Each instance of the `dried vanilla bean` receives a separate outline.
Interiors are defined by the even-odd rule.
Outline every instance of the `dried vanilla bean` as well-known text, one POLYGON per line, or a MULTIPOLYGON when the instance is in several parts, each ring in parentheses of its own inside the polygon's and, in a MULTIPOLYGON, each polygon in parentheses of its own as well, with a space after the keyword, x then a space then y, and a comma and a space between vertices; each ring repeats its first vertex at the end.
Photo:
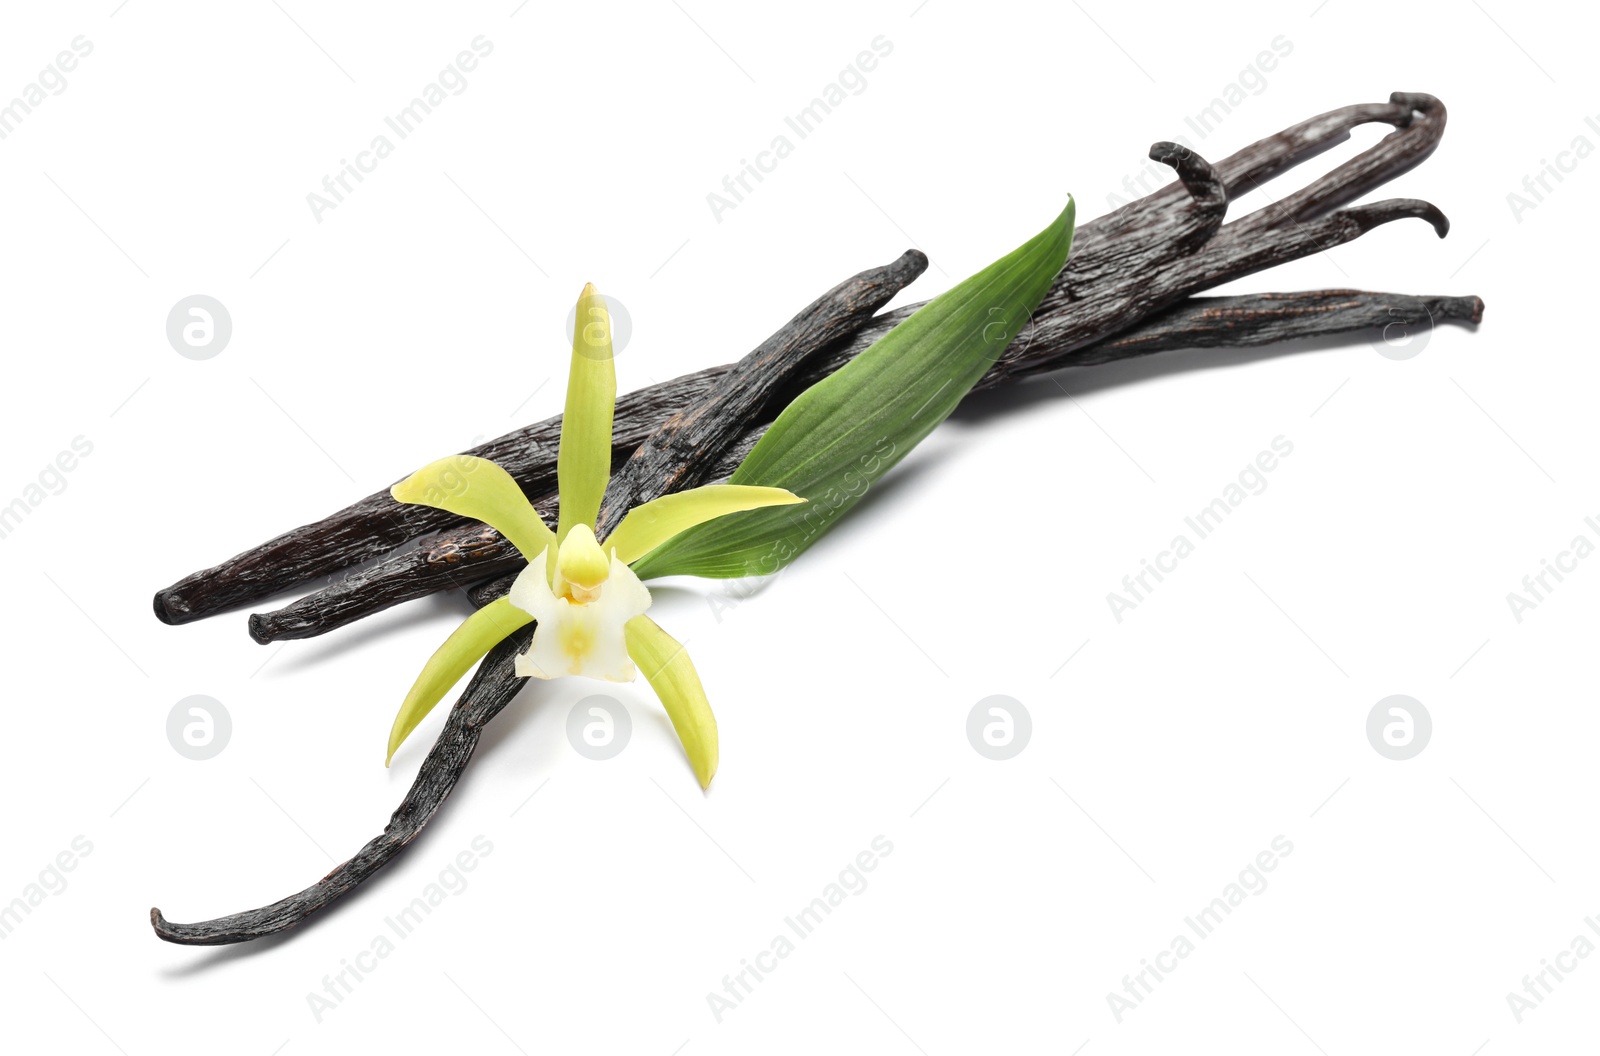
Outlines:
POLYGON ((310 887, 270 905, 197 923, 170 923, 156 907, 149 912, 156 935, 169 942, 188 945, 224 945, 259 938, 289 929, 345 894, 395 858, 415 838, 453 788, 469 762, 485 725, 515 697, 523 682, 514 676, 514 657, 528 647, 534 630, 531 626, 519 630, 497 645, 482 661, 467 690, 450 711, 446 723, 407 794, 382 833, 310 887))
MULTIPOLYGON (((1420 296, 1335 289, 1316 291, 1191 298, 1148 318, 1140 326, 1076 352, 1071 360, 1072 367, 1101 364, 1153 353, 1188 349, 1247 348, 1395 327, 1411 334, 1445 321, 1474 325, 1481 322, 1484 304, 1477 296, 1420 296)), ((987 388, 987 376, 979 385, 987 388)))
MULTIPOLYGON (((518 571, 526 564, 525 559, 498 531, 483 524, 473 523, 422 538, 416 546, 403 547, 353 571, 345 577, 278 610, 250 615, 247 626, 253 639, 262 644, 315 637, 401 603, 467 585, 483 577, 518 571)), ((533 503, 547 523, 556 522, 557 498, 553 493, 533 503)))

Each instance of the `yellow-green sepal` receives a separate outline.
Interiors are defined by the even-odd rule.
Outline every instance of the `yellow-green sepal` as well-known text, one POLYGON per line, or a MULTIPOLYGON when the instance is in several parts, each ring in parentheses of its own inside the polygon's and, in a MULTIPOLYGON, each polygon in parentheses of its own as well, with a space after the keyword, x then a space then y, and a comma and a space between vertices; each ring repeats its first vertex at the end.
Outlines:
POLYGON ((724 484, 714 484, 662 496, 631 509, 603 544, 605 550, 614 552, 623 563, 631 564, 680 533, 699 524, 733 513, 760 508, 801 503, 805 500, 782 488, 724 484))
POLYGON ((640 615, 629 620, 625 627, 625 638, 630 657, 658 695, 683 746, 702 789, 709 786, 718 766, 718 739, 716 723, 697 673, 684 647, 647 616, 640 615))
POLYGON ((573 346, 558 455, 559 512, 557 538, 563 541, 573 525, 582 523, 594 526, 609 478, 616 385, 610 318, 605 302, 592 283, 586 285, 576 306, 573 346))
POLYGON ((387 748, 386 767, 391 762, 396 750, 429 712, 491 648, 534 619, 531 615, 511 605, 509 599, 503 597, 480 609, 465 620, 434 653, 422 670, 402 704, 392 726, 387 748))
POLYGON ((391 494, 397 502, 430 506, 486 523, 500 532, 529 560, 555 542, 555 537, 508 472, 493 461, 470 455, 455 455, 432 462, 392 487, 391 494))

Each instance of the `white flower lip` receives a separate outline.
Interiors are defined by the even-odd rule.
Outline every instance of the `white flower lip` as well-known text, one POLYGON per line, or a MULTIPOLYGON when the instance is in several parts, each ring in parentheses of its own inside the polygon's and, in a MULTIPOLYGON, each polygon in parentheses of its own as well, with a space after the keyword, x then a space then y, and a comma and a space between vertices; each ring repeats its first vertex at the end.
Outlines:
POLYGON ((574 600, 560 581, 553 590, 548 572, 549 549, 535 557, 518 577, 507 597, 512 605, 533 616, 537 623, 531 647, 516 658, 516 674, 523 677, 554 678, 573 674, 613 682, 633 681, 638 672, 628 653, 624 630, 628 621, 646 612, 652 597, 637 576, 613 554, 604 580, 594 587, 573 593, 594 596, 591 600, 574 600))

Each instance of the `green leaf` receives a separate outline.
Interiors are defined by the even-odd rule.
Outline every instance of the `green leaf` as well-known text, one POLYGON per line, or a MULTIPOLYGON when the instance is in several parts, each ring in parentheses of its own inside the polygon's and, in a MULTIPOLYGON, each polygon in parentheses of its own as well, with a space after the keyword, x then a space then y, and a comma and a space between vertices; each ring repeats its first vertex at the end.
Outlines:
POLYGON ((805 504, 735 513, 680 534, 643 557, 633 568, 643 578, 682 574, 717 577, 773 574, 813 543, 879 479, 951 413, 1022 328, 1066 262, 1074 229, 1075 207, 1071 198, 1056 220, 1032 240, 932 300, 835 373, 807 389, 784 410, 732 476, 730 484, 782 487, 807 500, 805 504))

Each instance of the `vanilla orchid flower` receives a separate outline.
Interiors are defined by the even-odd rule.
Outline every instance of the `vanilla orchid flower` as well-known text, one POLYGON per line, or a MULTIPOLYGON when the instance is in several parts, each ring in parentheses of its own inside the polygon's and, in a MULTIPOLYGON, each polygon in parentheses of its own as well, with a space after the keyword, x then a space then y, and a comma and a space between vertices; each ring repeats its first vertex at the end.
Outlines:
POLYGON ((641 669, 668 713, 702 788, 709 786, 719 761, 716 724, 697 672, 682 646, 646 615, 652 596, 630 566, 684 530, 731 513, 805 501, 783 488, 714 484, 663 496, 631 509, 604 540, 597 539, 594 529, 610 474, 616 384, 608 315, 604 301, 591 283, 581 293, 557 463, 559 511, 557 528, 552 532, 506 470, 489 460, 460 454, 428 465, 390 489, 397 502, 433 506, 488 524, 502 534, 530 561, 506 596, 472 614, 431 657, 400 708, 389 737, 388 759, 433 706, 498 642, 531 622, 537 625, 530 648, 515 659, 517 675, 545 679, 573 675, 615 682, 632 682, 641 669))

